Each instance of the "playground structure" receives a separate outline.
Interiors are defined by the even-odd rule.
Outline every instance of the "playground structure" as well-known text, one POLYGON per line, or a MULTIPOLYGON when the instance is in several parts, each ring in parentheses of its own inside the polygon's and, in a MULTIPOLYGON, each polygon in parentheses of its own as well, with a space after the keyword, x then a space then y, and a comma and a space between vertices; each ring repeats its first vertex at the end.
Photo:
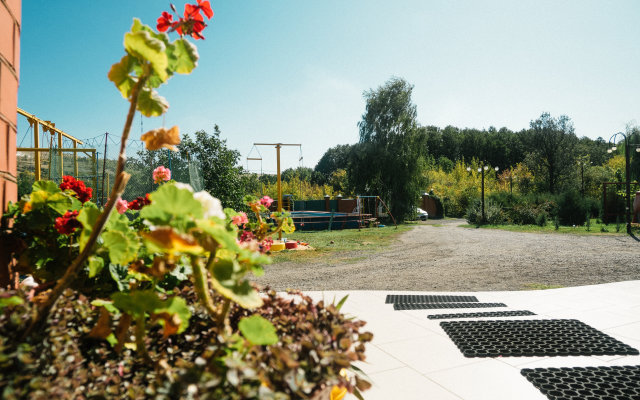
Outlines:
MULTIPOLYGON (((44 179, 60 183, 63 176, 68 175, 85 181, 86 185, 92 188, 92 200, 101 205, 106 201, 115 173, 119 151, 119 137, 108 133, 101 134, 84 140, 80 140, 56 127, 55 123, 43 120, 23 110, 18 108, 18 114, 26 119, 28 127, 19 137, 19 146, 26 144, 32 147, 17 147, 18 192, 20 196, 31 192, 31 186, 34 181, 44 179)), ((198 160, 188 154, 174 153, 168 150, 146 151, 143 142, 136 140, 129 140, 128 151, 128 159, 125 169, 131 176, 122 198, 130 201, 154 190, 158 186, 153 182, 152 171, 162 164, 172 170, 172 179, 179 182, 188 183, 197 191, 203 190, 202 168, 198 160)))
MULTIPOLYGON (((346 229, 357 229, 379 226, 379 219, 388 217, 396 224, 395 219, 382 199, 378 196, 357 196, 353 199, 343 199, 341 195, 332 200, 328 195, 323 200, 293 200, 292 196, 284 195, 282 205, 283 210, 290 211, 296 230, 323 230, 346 229)), ((274 210, 281 209, 275 201, 270 208, 274 210)))
POLYGON ((34 175, 28 181, 46 179, 60 182, 63 175, 71 175, 86 181, 87 185, 93 187, 93 199, 96 200, 98 185, 98 169, 96 148, 83 148, 84 142, 57 128, 53 122, 44 120, 17 107, 17 113, 26 118, 29 124, 29 130, 33 132, 32 141, 33 147, 17 147, 18 177, 19 185, 21 181, 21 174, 34 175), (46 133, 50 134, 47 147, 40 147, 47 141, 46 133))

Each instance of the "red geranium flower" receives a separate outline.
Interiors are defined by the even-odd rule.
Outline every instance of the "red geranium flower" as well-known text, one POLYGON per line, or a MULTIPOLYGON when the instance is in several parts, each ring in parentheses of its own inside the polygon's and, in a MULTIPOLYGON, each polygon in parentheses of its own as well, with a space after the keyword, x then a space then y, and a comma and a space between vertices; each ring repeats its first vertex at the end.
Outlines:
POLYGON ((187 4, 185 6, 185 17, 190 18, 194 18, 201 17, 198 19, 203 19, 200 13, 201 10, 209 20, 212 18, 214 14, 213 10, 211 8, 209 0, 201 1, 203 0, 197 0, 197 5, 193 5, 187 4))
MULTIPOLYGON (((176 31, 180 36, 189 35, 196 39, 205 39, 201 33, 207 25, 204 22, 204 17, 202 13, 210 20, 214 14, 209 1, 197 0, 197 4, 185 4, 184 16, 176 21, 173 20, 173 16, 167 12, 163 12, 157 21, 157 27, 158 31, 164 32, 171 28, 171 31, 176 31)), ((175 13, 175 8, 172 4, 172 9, 175 13)))
POLYGON ((69 190, 73 191, 75 195, 81 203, 84 203, 92 198, 92 188, 85 186, 84 182, 80 180, 76 180, 73 176, 63 176, 63 180, 59 187, 62 191, 69 190))
POLYGON ((74 232, 77 228, 81 227, 81 223, 77 219, 78 211, 68 211, 61 217, 56 218, 54 227, 60 234, 69 235, 74 232))
POLYGON ((146 197, 138 196, 137 198, 132 201, 128 203, 128 208, 131 210, 139 210, 143 207, 151 203, 148 192, 145 196, 146 197))
POLYGON ((173 20, 173 16, 169 13, 165 11, 163 11, 161 16, 157 20, 157 30, 161 32, 164 32, 168 30, 168 28, 172 27, 175 23, 173 20))

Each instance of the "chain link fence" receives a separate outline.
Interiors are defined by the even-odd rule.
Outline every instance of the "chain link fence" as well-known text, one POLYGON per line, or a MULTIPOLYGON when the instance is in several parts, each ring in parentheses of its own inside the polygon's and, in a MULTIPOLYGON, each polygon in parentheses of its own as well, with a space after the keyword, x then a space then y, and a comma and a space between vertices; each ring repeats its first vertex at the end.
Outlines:
MULTIPOLYGON (((36 163, 39 162, 41 179, 50 180, 60 184, 62 176, 69 175, 84 181, 87 186, 93 188, 93 200, 100 205, 104 204, 108 198, 114 179, 120 147, 120 138, 109 134, 105 134, 86 139, 74 149, 73 141, 67 138, 63 138, 61 147, 54 136, 44 132, 40 139, 39 150, 33 149, 33 134, 30 127, 19 140, 18 147, 28 150, 17 151, 18 187, 19 197, 30 193, 36 174, 36 163)), ((202 170, 199 162, 188 155, 168 150, 147 151, 144 147, 144 143, 138 140, 129 140, 127 148, 127 161, 125 169, 132 176, 122 197, 129 201, 155 190, 158 186, 153 182, 152 173, 155 168, 162 165, 170 169, 174 180, 189 184, 197 191, 203 190, 202 170)))

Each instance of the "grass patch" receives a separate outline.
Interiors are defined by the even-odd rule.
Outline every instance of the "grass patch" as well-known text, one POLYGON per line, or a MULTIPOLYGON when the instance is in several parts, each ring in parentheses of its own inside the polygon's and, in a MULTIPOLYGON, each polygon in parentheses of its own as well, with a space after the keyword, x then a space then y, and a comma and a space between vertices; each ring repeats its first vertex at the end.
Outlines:
POLYGON ((557 285, 553 285, 538 283, 528 283, 523 285, 526 290, 540 290, 553 289, 562 288, 565 286, 557 285))
POLYGON ((430 226, 435 227, 441 227, 444 225, 442 224, 430 224, 430 226))
MULTIPOLYGON (((557 230, 552 222, 548 222, 545 226, 531 225, 516 225, 512 224, 496 225, 485 225, 479 226, 468 224, 459 225, 460 227, 473 228, 497 229, 515 232, 551 233, 586 235, 626 235, 626 225, 622 223, 618 233, 616 228, 616 224, 607 224, 600 223, 595 219, 591 219, 590 226, 586 224, 581 226, 559 226, 557 230)), ((632 227, 632 233, 637 235, 640 231, 637 227, 632 227)))
POLYGON ((273 262, 277 263, 290 261, 297 262, 308 262, 323 257, 336 255, 340 257, 340 262, 358 262, 367 258, 358 253, 351 257, 345 257, 345 252, 356 251, 379 252, 389 245, 402 233, 412 229, 414 225, 402 224, 397 227, 387 226, 380 228, 365 228, 361 230, 353 229, 326 231, 312 231, 308 232, 298 231, 286 236, 288 240, 297 240, 308 243, 314 250, 284 251, 272 253, 273 262))

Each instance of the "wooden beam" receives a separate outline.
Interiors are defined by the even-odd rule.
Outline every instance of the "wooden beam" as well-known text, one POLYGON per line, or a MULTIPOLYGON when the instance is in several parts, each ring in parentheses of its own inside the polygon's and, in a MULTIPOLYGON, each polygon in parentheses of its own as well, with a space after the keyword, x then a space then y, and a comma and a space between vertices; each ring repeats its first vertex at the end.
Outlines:
MULTIPOLYGON (((34 158, 34 163, 35 167, 34 176, 36 182, 41 179, 40 151, 35 151, 34 158)), ((30 124, 33 124, 34 142, 34 146, 39 147, 39 123, 35 120, 30 118, 29 120, 30 124)))
POLYGON ((31 114, 20 108, 17 108, 17 113, 26 117, 31 120, 37 121, 39 123, 47 130, 53 133, 54 132, 58 133, 65 137, 77 142, 82 145, 84 143, 80 140, 55 127, 55 124, 52 124, 47 121, 42 120, 35 116, 36 115, 31 114))

